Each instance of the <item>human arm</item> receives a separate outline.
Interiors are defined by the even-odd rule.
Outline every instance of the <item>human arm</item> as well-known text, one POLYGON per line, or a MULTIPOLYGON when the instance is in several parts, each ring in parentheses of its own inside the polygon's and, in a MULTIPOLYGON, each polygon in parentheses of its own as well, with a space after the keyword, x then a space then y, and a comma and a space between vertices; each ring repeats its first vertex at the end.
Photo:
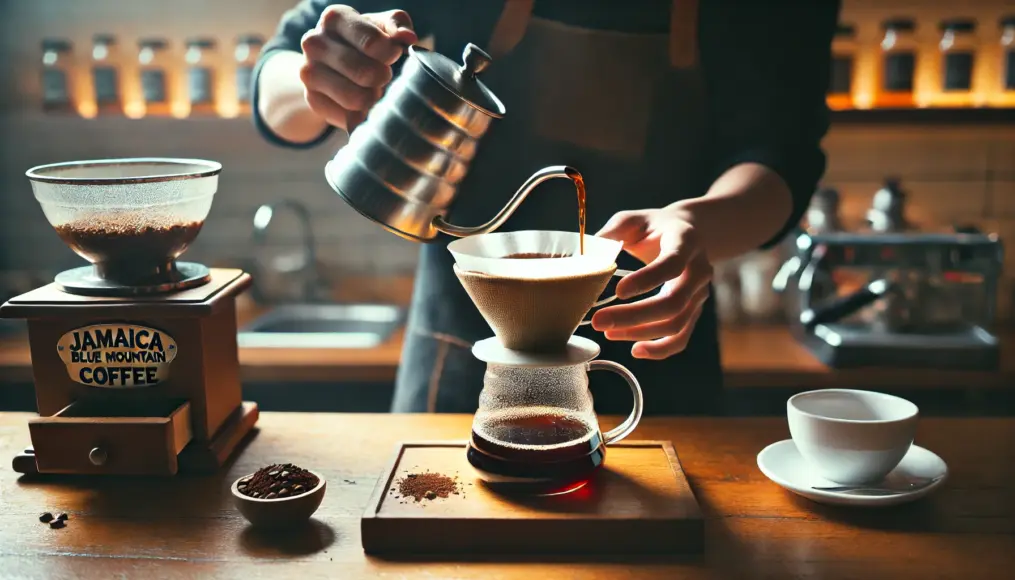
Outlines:
POLYGON ((265 138, 278 144, 296 147, 310 147, 324 140, 335 127, 350 130, 365 118, 367 112, 379 98, 384 87, 392 78, 391 66, 402 55, 404 47, 417 41, 412 21, 406 12, 392 8, 388 2, 374 1, 353 2, 363 13, 350 6, 334 4, 327 0, 302 0, 296 7, 285 14, 276 33, 263 50, 254 74, 253 103, 255 124, 265 138))
POLYGON ((593 316, 593 327, 606 332, 607 339, 635 341, 632 353, 637 358, 666 358, 685 349, 708 293, 712 262, 776 244, 801 218, 826 164, 819 144, 828 127, 828 112, 825 102, 832 37, 840 5, 838 0, 816 0, 802 4, 786 1, 779 3, 738 3, 734 10, 720 2, 701 3, 702 56, 712 133, 708 146, 715 181, 701 197, 679 201, 662 208, 618 213, 598 234, 625 242, 625 249, 648 265, 618 283, 617 293, 620 298, 636 297, 661 287, 660 293, 636 302, 603 308, 593 316))

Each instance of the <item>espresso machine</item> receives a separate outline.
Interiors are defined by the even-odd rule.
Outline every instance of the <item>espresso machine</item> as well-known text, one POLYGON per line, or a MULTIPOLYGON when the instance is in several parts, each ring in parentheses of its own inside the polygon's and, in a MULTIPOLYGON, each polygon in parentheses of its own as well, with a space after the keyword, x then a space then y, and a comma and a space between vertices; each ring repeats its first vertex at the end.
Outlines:
POLYGON ((774 288, 785 295, 793 335, 821 361, 834 368, 887 367, 913 367, 949 370, 995 370, 999 363, 999 340, 991 330, 995 316, 997 287, 1003 263, 1003 245, 996 235, 962 227, 944 231, 919 231, 904 215, 905 195, 896 180, 890 180, 875 195, 864 229, 852 232, 826 228, 803 230, 791 241, 794 251, 772 283, 774 288))

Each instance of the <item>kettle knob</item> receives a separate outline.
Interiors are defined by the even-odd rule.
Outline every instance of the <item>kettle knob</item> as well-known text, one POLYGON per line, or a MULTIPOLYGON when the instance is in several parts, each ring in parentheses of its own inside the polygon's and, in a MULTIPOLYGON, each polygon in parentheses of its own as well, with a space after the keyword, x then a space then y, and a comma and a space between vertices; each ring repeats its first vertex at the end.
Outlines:
POLYGON ((474 76, 479 74, 485 70, 492 62, 492 57, 487 53, 474 44, 468 43, 463 52, 463 59, 464 65, 461 72, 474 76))

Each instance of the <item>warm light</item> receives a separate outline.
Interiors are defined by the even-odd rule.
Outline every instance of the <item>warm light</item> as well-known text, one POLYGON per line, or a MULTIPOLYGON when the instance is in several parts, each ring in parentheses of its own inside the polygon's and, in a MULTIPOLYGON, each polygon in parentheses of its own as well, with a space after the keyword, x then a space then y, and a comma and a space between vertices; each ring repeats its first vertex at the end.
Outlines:
POLYGON ((44 65, 50 66, 56 63, 58 59, 57 52, 52 50, 45 50, 43 57, 43 61, 44 65))
POLYGON ((190 112, 190 103, 184 100, 176 100, 172 103, 171 110, 171 115, 176 118, 185 118, 189 116, 190 112))
POLYGON ((249 58, 250 54, 250 46, 245 43, 241 43, 236 46, 234 55, 237 62, 245 62, 249 58))
POLYGON ((97 106, 94 100, 82 100, 78 105, 78 112, 81 117, 90 119, 96 117, 98 112, 97 106))
POLYGON ((918 108, 927 108, 932 104, 933 100, 933 94, 926 91, 922 91, 915 96, 914 101, 918 108))
POLYGON ((201 58, 201 48, 194 46, 188 48, 185 54, 185 59, 187 63, 191 64, 195 64, 199 62, 201 58))
POLYGON ((146 112, 146 107, 143 102, 131 101, 124 104, 124 114, 127 118, 134 119, 138 119, 144 117, 146 112))
POLYGON ((154 52, 151 47, 146 46, 139 51, 138 59, 140 64, 145 65, 151 63, 154 58, 154 52))
POLYGON ((981 107, 988 105, 988 95, 982 91, 978 91, 973 94, 972 99, 974 106, 981 107))
POLYGON ((857 109, 868 109, 872 108, 874 100, 873 95, 869 92, 866 91, 861 93, 854 95, 854 104, 857 109))
POLYGON ((240 113, 240 108, 239 103, 222 101, 217 104, 217 112, 221 118, 236 118, 240 113))
POLYGON ((106 59, 109 53, 107 46, 104 44, 97 44, 93 47, 92 54, 93 60, 100 61, 106 59))

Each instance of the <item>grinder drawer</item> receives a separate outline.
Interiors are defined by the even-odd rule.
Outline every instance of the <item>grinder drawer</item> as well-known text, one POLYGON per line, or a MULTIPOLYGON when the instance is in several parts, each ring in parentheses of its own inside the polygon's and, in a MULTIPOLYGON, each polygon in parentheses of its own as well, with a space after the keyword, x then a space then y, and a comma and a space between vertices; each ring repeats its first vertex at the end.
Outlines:
POLYGON ((29 428, 38 471, 42 473, 108 474, 135 475, 173 475, 178 471, 177 456, 192 438, 190 405, 188 401, 102 400, 80 400, 69 405, 53 416, 36 418, 29 421, 29 428))

